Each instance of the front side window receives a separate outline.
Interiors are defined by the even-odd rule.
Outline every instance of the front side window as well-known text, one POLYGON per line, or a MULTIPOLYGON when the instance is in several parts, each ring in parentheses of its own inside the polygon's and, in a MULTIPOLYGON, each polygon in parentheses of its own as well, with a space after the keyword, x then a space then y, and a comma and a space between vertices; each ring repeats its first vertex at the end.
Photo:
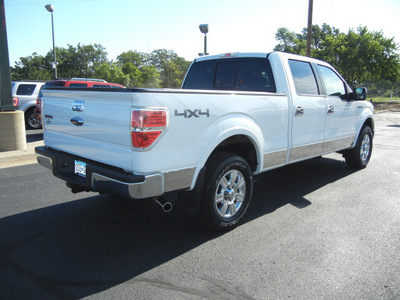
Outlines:
POLYGON ((346 94, 346 92, 344 84, 340 77, 331 69, 327 67, 319 65, 318 64, 318 68, 320 72, 324 82, 326 90, 327 95, 330 96, 337 96, 341 98, 343 98, 346 94))
POLYGON ((293 60, 289 60, 289 65, 293 78, 297 94, 302 95, 319 95, 319 92, 315 76, 310 63, 306 62, 293 60))

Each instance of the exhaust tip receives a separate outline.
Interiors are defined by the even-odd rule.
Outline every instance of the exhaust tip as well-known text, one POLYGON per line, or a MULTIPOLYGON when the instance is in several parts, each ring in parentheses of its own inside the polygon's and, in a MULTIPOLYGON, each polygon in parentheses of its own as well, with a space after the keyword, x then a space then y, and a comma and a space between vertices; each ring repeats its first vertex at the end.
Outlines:
POLYGON ((173 206, 172 207, 172 203, 168 202, 166 202, 163 206, 163 208, 162 206, 164 212, 167 213, 171 211, 173 206))
POLYGON ((157 197, 159 198, 155 198, 156 203, 158 203, 162 208, 165 213, 167 213, 171 211, 173 207, 172 203, 168 201, 163 197, 157 197))

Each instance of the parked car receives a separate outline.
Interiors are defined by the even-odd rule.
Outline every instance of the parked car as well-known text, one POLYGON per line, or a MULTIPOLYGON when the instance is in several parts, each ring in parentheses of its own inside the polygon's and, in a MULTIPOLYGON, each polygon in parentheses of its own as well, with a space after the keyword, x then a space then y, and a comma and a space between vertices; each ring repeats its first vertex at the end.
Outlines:
MULTIPOLYGON (((81 78, 69 78, 67 79, 61 79, 48 81, 43 85, 46 87, 57 87, 80 88, 125 88, 125 86, 118 84, 114 83, 110 83, 106 81, 101 79, 81 78)), ((41 110, 43 93, 40 90, 36 100, 36 107, 34 111, 35 118, 41 122, 41 110)))
POLYGON ((34 112, 36 106, 36 102, 39 92, 41 88, 45 83, 40 81, 30 81, 12 81, 12 87, 13 105, 19 107, 19 110, 23 111, 25 115, 25 123, 27 129, 36 129, 41 128, 41 121, 36 118, 34 112))
POLYGON ((69 78, 67 79, 61 79, 49 81, 46 82, 45 86, 48 87, 72 87, 77 88, 82 87, 87 88, 85 87, 94 88, 126 88, 122 85, 114 83, 110 83, 106 81, 101 79, 81 78, 69 78))

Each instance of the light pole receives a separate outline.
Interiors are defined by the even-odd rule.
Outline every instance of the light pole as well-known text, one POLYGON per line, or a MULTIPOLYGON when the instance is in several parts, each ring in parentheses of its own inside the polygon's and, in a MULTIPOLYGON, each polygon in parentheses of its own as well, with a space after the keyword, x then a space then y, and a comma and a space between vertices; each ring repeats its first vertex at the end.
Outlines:
POLYGON ((208 24, 200 24, 199 27, 202 34, 203 32, 204 36, 204 53, 199 53, 200 56, 207 55, 208 55, 207 50, 207 39, 206 35, 208 32, 208 24))
POLYGON ((52 31, 53 49, 53 54, 54 58, 53 67, 55 71, 55 79, 57 79, 57 70, 56 53, 55 47, 54 30, 54 24, 53 15, 54 7, 52 4, 48 4, 44 6, 51 14, 52 27, 52 31))
POLYGON ((307 37, 306 52, 306 56, 311 57, 311 47, 312 29, 312 20, 313 4, 313 0, 309 0, 308 18, 307 37))

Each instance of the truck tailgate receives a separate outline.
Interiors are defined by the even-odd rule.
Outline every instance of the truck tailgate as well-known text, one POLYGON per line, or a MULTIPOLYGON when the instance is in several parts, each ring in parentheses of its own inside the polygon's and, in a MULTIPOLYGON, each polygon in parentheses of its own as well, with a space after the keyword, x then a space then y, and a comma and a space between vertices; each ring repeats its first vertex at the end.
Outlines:
POLYGON ((77 155, 96 161, 115 166, 131 171, 131 150, 130 123, 132 108, 132 104, 129 91, 122 90, 102 90, 84 89, 52 90, 43 90, 43 112, 44 140, 47 147, 77 155))

